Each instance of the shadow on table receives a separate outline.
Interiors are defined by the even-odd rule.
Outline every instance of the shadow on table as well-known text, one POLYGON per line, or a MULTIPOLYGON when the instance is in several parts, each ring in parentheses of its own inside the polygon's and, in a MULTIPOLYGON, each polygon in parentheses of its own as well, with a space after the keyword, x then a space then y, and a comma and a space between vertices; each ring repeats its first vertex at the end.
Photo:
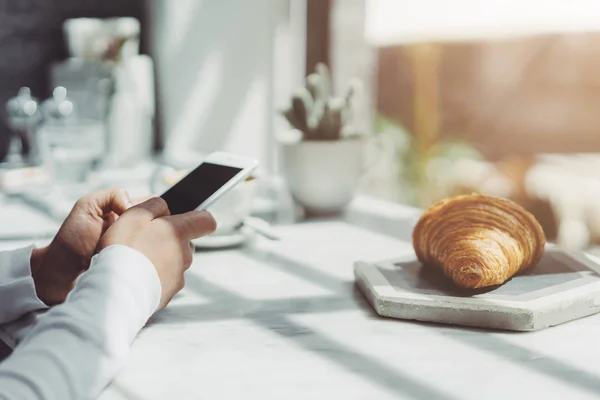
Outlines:
MULTIPOLYGON (((213 299, 212 304, 196 306, 174 306, 153 317, 153 323, 170 323, 197 320, 203 321, 236 318, 245 318, 337 364, 341 367, 395 393, 418 399, 452 399, 451 395, 422 384, 369 356, 356 351, 312 329, 291 321, 288 316, 300 313, 335 312, 356 309, 362 310, 369 319, 381 319, 366 302, 354 285, 317 270, 311 267, 277 254, 262 252, 251 251, 243 253, 248 257, 263 262, 335 292, 332 296, 312 296, 298 298, 255 301, 236 294, 192 274, 186 278, 186 288, 213 299)), ((489 330, 446 326, 428 323, 402 321, 402 323, 430 326, 442 335, 464 344, 502 357, 519 366, 547 376, 572 386, 594 393, 600 393, 600 377, 569 365, 564 362, 503 340, 495 335, 491 335, 489 330)), ((527 333, 504 333, 506 335, 527 333)))
MULTIPOLYGON (((364 307, 366 304, 356 289, 352 287, 347 289, 347 296, 343 297, 324 296, 309 298, 257 301, 240 296, 190 273, 186 278, 186 289, 195 291, 201 295, 210 297, 214 302, 209 305, 197 307, 210 311, 215 320, 230 317, 245 318, 262 327, 298 344, 302 347, 334 362, 343 368, 395 393, 406 395, 412 398, 425 400, 434 399, 449 400, 455 398, 449 395, 415 381, 408 376, 387 366, 374 358, 360 353, 314 330, 291 321, 288 317, 299 312, 332 312, 358 308, 358 302, 364 307)), ((172 322, 178 319, 182 322, 193 320, 197 317, 204 321, 204 316, 197 313, 190 315, 191 306, 177 306, 170 314, 165 310, 154 317, 152 323, 172 322)))
POLYGON ((309 265, 273 252, 249 247, 242 251, 244 256, 258 262, 280 270, 288 274, 293 275, 327 289, 337 293, 347 293, 349 289, 353 286, 353 282, 339 279, 332 275, 322 271, 309 265))
MULTIPOLYGON (((585 390, 595 395, 600 394, 600 376, 570 365, 560 360, 545 355, 516 344, 501 339, 496 335, 531 335, 536 333, 522 332, 497 332, 493 333, 488 330, 448 326, 440 330, 440 334, 471 347, 490 353, 499 355, 521 367, 555 379, 568 385, 585 390)), ((433 328, 439 328, 440 325, 425 323, 423 325, 429 325, 433 328)))

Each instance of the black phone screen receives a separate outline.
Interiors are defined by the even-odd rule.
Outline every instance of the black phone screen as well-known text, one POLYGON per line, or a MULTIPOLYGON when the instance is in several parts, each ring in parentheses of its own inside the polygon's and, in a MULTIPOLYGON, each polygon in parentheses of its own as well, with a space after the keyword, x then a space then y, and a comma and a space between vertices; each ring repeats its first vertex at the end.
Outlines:
POLYGON ((161 196, 166 202, 172 215, 185 213, 193 210, 198 207, 214 193, 240 172, 242 168, 220 165, 209 163, 203 163, 169 189, 161 196))

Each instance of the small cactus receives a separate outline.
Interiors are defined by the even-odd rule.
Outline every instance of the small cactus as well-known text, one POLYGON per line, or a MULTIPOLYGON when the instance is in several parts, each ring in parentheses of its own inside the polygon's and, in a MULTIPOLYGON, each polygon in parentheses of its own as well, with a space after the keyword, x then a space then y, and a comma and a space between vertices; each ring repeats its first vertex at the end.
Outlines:
POLYGON ((339 140, 350 137, 355 137, 359 135, 358 131, 354 126, 354 121, 356 98, 362 88, 359 80, 353 80, 350 84, 344 97, 333 96, 333 86, 329 70, 326 65, 319 63, 316 67, 315 72, 307 76, 305 86, 297 89, 292 96, 290 106, 283 111, 283 115, 294 129, 301 132, 303 140, 339 140))

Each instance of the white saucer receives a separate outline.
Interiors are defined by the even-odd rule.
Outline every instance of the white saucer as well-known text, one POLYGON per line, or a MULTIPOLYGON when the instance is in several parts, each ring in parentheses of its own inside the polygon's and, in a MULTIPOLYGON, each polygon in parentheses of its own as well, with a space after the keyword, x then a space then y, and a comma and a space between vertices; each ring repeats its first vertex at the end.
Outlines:
POLYGON ((197 249, 221 249, 241 246, 251 239, 253 232, 251 229, 246 229, 242 228, 234 233, 225 235, 210 235, 192 240, 192 242, 197 249))

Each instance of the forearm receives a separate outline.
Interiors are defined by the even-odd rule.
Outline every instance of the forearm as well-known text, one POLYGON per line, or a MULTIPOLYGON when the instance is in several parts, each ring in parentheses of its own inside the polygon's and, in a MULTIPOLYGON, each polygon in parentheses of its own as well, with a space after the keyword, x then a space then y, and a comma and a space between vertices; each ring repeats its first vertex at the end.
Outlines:
POLYGON ((34 399, 85 399, 96 396, 116 374, 126 358, 132 340, 158 306, 160 295, 160 283, 152 264, 141 254, 125 247, 110 247, 95 258, 88 272, 82 274, 65 303, 50 310, 36 325, 14 352, 0 367, 0 398, 25 400, 34 399))

